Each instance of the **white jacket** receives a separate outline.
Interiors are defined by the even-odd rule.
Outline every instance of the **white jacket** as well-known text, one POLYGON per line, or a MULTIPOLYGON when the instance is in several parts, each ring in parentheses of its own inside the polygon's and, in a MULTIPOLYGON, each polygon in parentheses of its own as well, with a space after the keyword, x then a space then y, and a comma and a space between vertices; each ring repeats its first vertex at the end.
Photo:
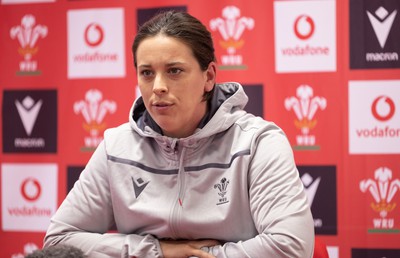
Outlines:
POLYGON ((106 130, 103 141, 97 148, 80 177, 52 219, 45 238, 45 246, 63 243, 79 247, 90 257, 162 257, 158 239, 216 239, 223 243, 208 250, 217 257, 241 258, 246 257, 296 257, 307 258, 312 256, 314 240, 313 220, 293 157, 292 150, 282 130, 273 123, 247 113, 243 109, 248 100, 241 85, 233 82, 217 85, 209 108, 210 112, 203 120, 198 130, 191 136, 181 139, 165 137, 146 111, 141 98, 135 101, 130 113, 130 122, 115 128, 106 130))

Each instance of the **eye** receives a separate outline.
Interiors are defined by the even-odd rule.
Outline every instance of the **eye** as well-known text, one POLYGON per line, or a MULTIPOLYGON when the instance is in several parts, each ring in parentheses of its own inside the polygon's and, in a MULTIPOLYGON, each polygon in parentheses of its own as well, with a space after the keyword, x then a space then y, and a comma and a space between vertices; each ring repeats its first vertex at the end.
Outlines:
POLYGON ((144 76, 145 77, 150 77, 154 74, 153 73, 151 70, 142 70, 141 72, 140 70, 140 75, 144 76))
POLYGON ((178 68, 171 68, 168 70, 168 74, 169 73, 173 75, 176 75, 182 72, 182 69, 178 68))

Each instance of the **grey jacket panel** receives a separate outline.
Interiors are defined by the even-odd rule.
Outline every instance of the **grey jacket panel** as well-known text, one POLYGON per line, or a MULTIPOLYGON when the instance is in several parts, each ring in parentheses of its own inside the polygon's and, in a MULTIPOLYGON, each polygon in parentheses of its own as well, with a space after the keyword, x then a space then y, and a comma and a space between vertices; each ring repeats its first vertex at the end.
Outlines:
POLYGON ((210 110, 213 115, 205 119, 204 123, 192 136, 182 139, 174 139, 162 135, 157 127, 146 114, 141 99, 137 100, 132 108, 129 122, 105 132, 104 141, 99 145, 76 184, 53 217, 45 239, 45 245, 52 245, 60 242, 79 246, 91 257, 162 257, 158 239, 218 239, 222 244, 208 249, 217 257, 312 257, 314 234, 313 222, 302 184, 298 175, 291 148, 282 130, 273 123, 247 113, 242 110, 247 101, 242 87, 234 82, 217 86, 210 110), (109 233, 114 224, 117 228, 116 233, 109 233))

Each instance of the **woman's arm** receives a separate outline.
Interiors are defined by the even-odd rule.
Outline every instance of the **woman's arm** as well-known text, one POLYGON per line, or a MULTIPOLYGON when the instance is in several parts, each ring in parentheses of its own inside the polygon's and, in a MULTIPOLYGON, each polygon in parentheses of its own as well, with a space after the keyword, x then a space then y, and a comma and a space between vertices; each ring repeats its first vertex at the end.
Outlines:
POLYGON ((286 137, 281 130, 276 129, 260 135, 256 141, 253 149, 254 155, 250 164, 249 179, 249 201, 254 222, 259 234, 253 238, 235 243, 229 242, 221 246, 210 248, 209 252, 219 258, 226 257, 232 258, 255 257, 300 257, 305 258, 312 257, 314 242, 314 225, 304 188, 299 176, 293 157, 293 152, 286 137))
POLYGON ((84 251, 84 253, 90 257, 121 257, 122 254, 127 253, 132 256, 142 257, 147 255, 153 257, 162 257, 161 251, 158 240, 150 235, 143 236, 135 235, 128 235, 109 232, 114 223, 114 218, 107 171, 107 158, 104 141, 97 148, 84 170, 82 172, 79 179, 76 183, 52 218, 44 240, 44 247, 59 244, 67 244, 75 246, 84 251))
POLYGON ((214 258, 214 256, 202 250, 201 247, 215 245, 219 242, 212 240, 190 241, 160 241, 151 235, 145 235, 110 233, 109 232, 114 223, 114 219, 107 172, 107 157, 103 141, 97 148, 80 177, 55 214, 52 218, 44 240, 45 247, 61 244, 68 244, 79 248, 89 257, 94 257, 98 258, 107 257, 155 257, 174 258, 183 257, 214 258))

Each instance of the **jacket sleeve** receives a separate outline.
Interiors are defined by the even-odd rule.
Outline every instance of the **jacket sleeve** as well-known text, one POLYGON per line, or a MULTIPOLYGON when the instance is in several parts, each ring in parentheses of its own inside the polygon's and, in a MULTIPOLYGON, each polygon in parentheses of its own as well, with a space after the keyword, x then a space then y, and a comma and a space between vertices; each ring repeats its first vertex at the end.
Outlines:
POLYGON ((84 170, 82 172, 79 179, 76 183, 52 218, 44 240, 44 247, 60 244, 72 245, 81 249, 89 257, 142 257, 146 256, 153 257, 161 257, 161 251, 158 240, 150 235, 143 236, 111 233, 110 229, 114 223, 114 219, 107 172, 107 158, 104 140, 97 148, 84 170))
POLYGON ((283 132, 279 128, 260 135, 255 141, 253 150, 254 154, 250 165, 249 178, 249 197, 251 211, 256 228, 259 234, 253 238, 235 243, 228 242, 223 245, 210 248, 209 252, 220 258, 238 258, 249 257, 253 258, 260 257, 270 258, 285 257, 296 257, 307 258, 312 257, 314 245, 314 224, 307 198, 294 161, 292 149, 283 132))

